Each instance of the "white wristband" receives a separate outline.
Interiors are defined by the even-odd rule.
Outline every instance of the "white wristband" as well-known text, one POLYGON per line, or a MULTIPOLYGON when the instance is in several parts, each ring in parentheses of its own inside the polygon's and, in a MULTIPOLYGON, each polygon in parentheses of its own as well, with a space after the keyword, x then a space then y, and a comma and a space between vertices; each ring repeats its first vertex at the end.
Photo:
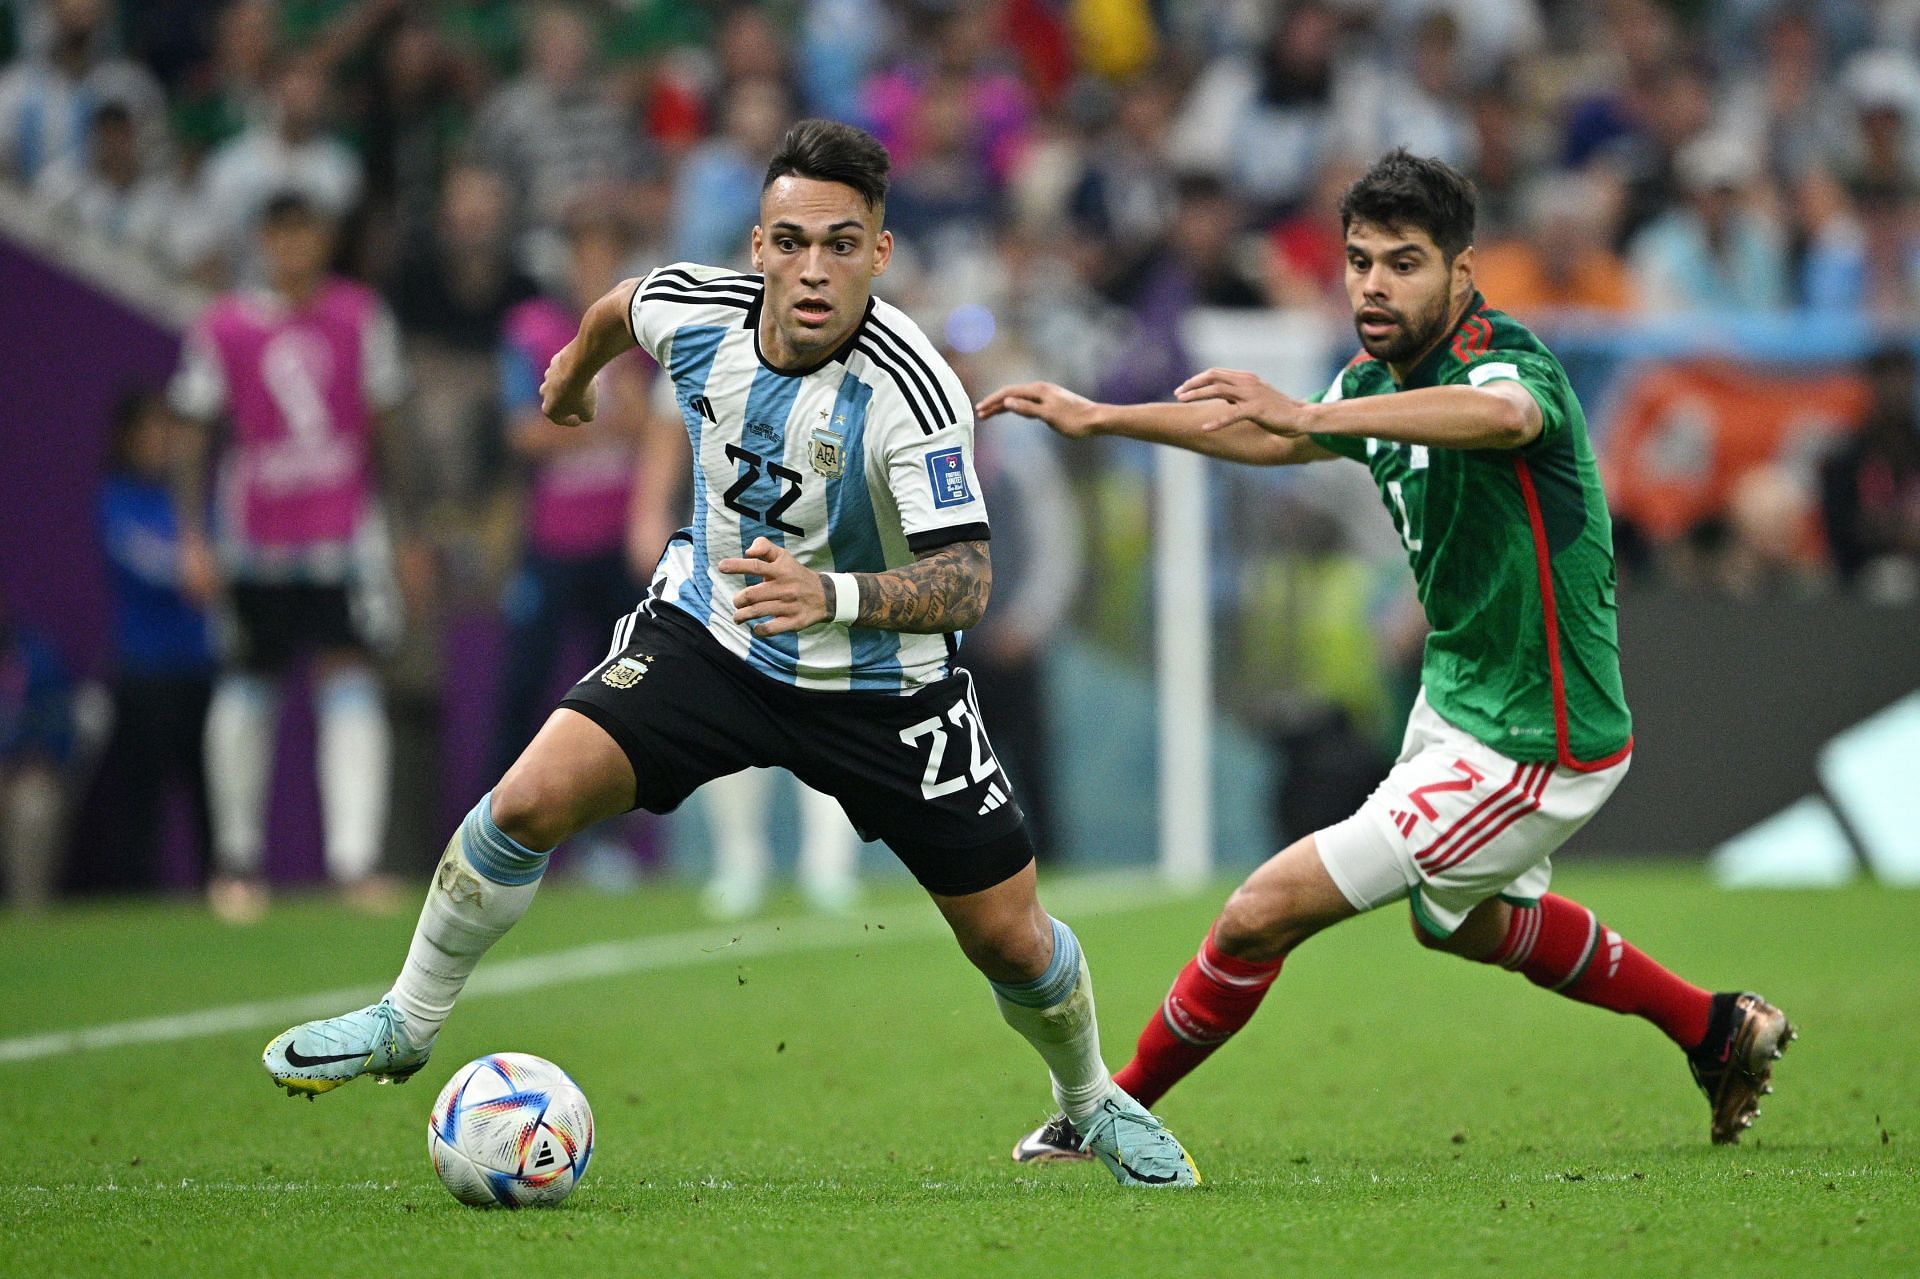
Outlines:
POLYGON ((856 620, 859 612, 860 598, 859 586, 854 575, 843 573, 830 573, 822 575, 833 583, 835 595, 835 609, 833 619, 834 623, 851 626, 856 620))

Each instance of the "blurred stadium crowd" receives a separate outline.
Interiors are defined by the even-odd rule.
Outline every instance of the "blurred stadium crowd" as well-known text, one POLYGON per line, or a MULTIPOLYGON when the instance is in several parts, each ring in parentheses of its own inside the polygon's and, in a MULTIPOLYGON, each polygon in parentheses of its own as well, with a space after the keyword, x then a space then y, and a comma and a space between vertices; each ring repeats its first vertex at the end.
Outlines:
MULTIPOLYGON (((454 619, 495 614, 507 633, 490 766, 497 770, 548 704, 565 601, 596 637, 680 520, 673 421, 641 386, 601 439, 598 461, 642 476, 603 538, 570 544, 528 494, 559 446, 529 420, 526 349, 508 317, 541 295, 570 310, 618 277, 673 259, 744 263, 765 157, 793 118, 823 114, 871 127, 897 165, 887 217, 900 246, 880 292, 915 315, 976 389, 1036 374, 1109 399, 1159 399, 1197 366, 1235 362, 1217 334, 1289 347, 1304 394, 1352 350, 1334 200, 1363 166, 1393 144, 1445 158, 1471 174, 1481 195, 1476 274, 1490 302, 1534 325, 1562 352, 1585 400, 1615 500, 1623 577, 1756 596, 1852 591, 1898 606, 1920 596, 1920 436, 1912 325, 1920 295, 1920 1, 1734 0, 981 0, 625 0, 543 5, 462 0, 0 0, 0 179, 64 230, 207 295, 258 280, 257 222, 273 197, 292 190, 339 220, 338 269, 379 289, 399 321, 411 389, 390 493, 423 549, 401 572, 412 624, 383 667, 395 724, 431 721, 454 619)), ((1360 477, 1230 474, 1215 474, 1219 659, 1240 711, 1294 751, 1342 752, 1321 710, 1377 746, 1414 679, 1421 628, 1395 538, 1360 477)), ((964 654, 992 691, 987 716, 1043 824, 1048 810, 1043 665, 1061 629, 1134 663, 1146 648, 1151 459, 1129 446, 1064 449, 1019 423, 982 428, 983 479, 995 505, 996 607, 964 654)), ((160 606, 179 586, 167 548, 137 534, 141 504, 163 500, 168 415, 158 387, 131 388, 102 478, 101 529, 119 604, 117 749, 197 787, 193 740, 215 663, 211 640, 160 606), (128 700, 144 696, 146 741, 125 741, 128 700)), ((60 654, 0 604, 0 763, 14 900, 42 900, 53 886, 84 728, 60 654)), ((408 828, 401 800, 393 843, 410 867, 438 846, 437 813, 408 828)), ((67 867, 76 887, 149 884, 152 859, 114 855, 138 871, 67 867)), ((152 841, 157 807, 130 808, 109 849, 152 841)), ((432 771, 432 749, 409 755, 402 727, 396 768, 432 771)))

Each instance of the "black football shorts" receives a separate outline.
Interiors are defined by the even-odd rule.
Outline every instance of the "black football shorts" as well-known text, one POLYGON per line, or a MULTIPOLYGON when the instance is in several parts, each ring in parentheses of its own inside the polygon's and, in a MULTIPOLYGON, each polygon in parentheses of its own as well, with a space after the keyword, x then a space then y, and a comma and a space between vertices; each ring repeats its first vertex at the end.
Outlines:
POLYGON ((956 896, 987 889, 1019 872, 1032 859, 1032 845, 1008 780, 992 751, 967 672, 961 671, 907 695, 801 689, 765 676, 729 651, 689 614, 666 602, 649 602, 618 624, 615 651, 564 696, 561 705, 595 720, 624 749, 636 775, 635 806, 660 814, 670 811, 707 780, 755 766, 787 768, 806 784, 837 799, 861 837, 885 842, 929 892, 956 896))

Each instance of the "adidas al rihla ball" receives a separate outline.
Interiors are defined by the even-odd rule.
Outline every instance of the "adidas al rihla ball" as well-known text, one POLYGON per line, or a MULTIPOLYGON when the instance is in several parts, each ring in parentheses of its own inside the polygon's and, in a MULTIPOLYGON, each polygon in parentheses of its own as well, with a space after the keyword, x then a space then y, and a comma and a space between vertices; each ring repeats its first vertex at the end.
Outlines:
POLYGON ((461 1202, 478 1207, 554 1206, 566 1199, 586 1172, 594 1142, 593 1116, 583 1092, 562 1069, 541 1057, 509 1051, 478 1058, 459 1069, 439 1094, 429 1118, 429 1151, 434 1168, 447 1189, 461 1202))

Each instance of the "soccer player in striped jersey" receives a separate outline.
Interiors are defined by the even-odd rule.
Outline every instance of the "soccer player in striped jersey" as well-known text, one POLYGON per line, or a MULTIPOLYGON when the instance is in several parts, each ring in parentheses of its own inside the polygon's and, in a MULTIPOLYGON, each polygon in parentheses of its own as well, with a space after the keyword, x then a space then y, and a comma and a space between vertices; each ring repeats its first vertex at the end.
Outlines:
POLYGON ((781 766, 840 802, 857 828, 887 843, 930 892, 970 960, 986 975, 1003 1016, 1046 1060, 1056 1100, 1077 1127, 1077 1148, 1101 1159, 1124 1185, 1196 1185, 1193 1161, 1160 1122, 1113 1084, 1101 1059, 1090 978, 1074 933, 1040 907, 1025 820, 991 748, 967 675, 950 667, 960 633, 982 617, 990 585, 988 520, 971 459, 973 417, 960 382, 911 320, 870 293, 892 252, 883 219, 889 156, 870 134, 843 124, 805 120, 791 129, 766 171, 750 274, 680 263, 622 283, 589 309, 576 336, 552 358, 541 390, 543 412, 565 427, 594 417, 598 371, 639 344, 669 377, 694 451, 694 522, 671 541, 644 602, 617 625, 608 657, 582 679, 446 848, 400 977, 387 998, 367 1009, 291 1028, 267 1046, 266 1069, 291 1095, 323 1093, 363 1073, 396 1080, 417 1072, 476 961, 526 910, 554 846, 595 821, 638 807, 665 813, 703 782, 751 766, 781 766))
MULTIPOLYGON (((1472 283, 1474 195, 1470 182, 1443 163, 1397 151, 1384 157, 1342 200, 1348 291, 1362 350, 1314 403, 1295 402, 1246 372, 1211 369, 1186 381, 1173 404, 1103 406, 1044 382, 1000 389, 978 406, 981 417, 1007 410, 1042 419, 1066 437, 1116 434, 1261 466, 1349 459, 1368 466, 1404 543, 1430 625, 1419 695, 1393 771, 1355 815, 1292 844, 1256 870, 1235 893, 1139 1038, 1135 1057, 1115 1078, 1150 1105, 1249 1021, 1291 950, 1322 929, 1391 901, 1409 900, 1415 937, 1425 946, 1512 970, 1571 999, 1646 1018, 1682 1049, 1711 1106, 1711 1140, 1730 1144, 1752 1121, 1791 1029, 1780 1011, 1752 993, 1713 993, 1684 981, 1630 944, 1581 904, 1548 892, 1551 854, 1596 812, 1626 773, 1633 741, 1618 663, 1610 523, 1581 408, 1558 361, 1530 331, 1487 305, 1472 283)), ((1016 1161, 1077 1155, 1071 1117, 1058 1117, 1017 1144, 1016 1161)))

